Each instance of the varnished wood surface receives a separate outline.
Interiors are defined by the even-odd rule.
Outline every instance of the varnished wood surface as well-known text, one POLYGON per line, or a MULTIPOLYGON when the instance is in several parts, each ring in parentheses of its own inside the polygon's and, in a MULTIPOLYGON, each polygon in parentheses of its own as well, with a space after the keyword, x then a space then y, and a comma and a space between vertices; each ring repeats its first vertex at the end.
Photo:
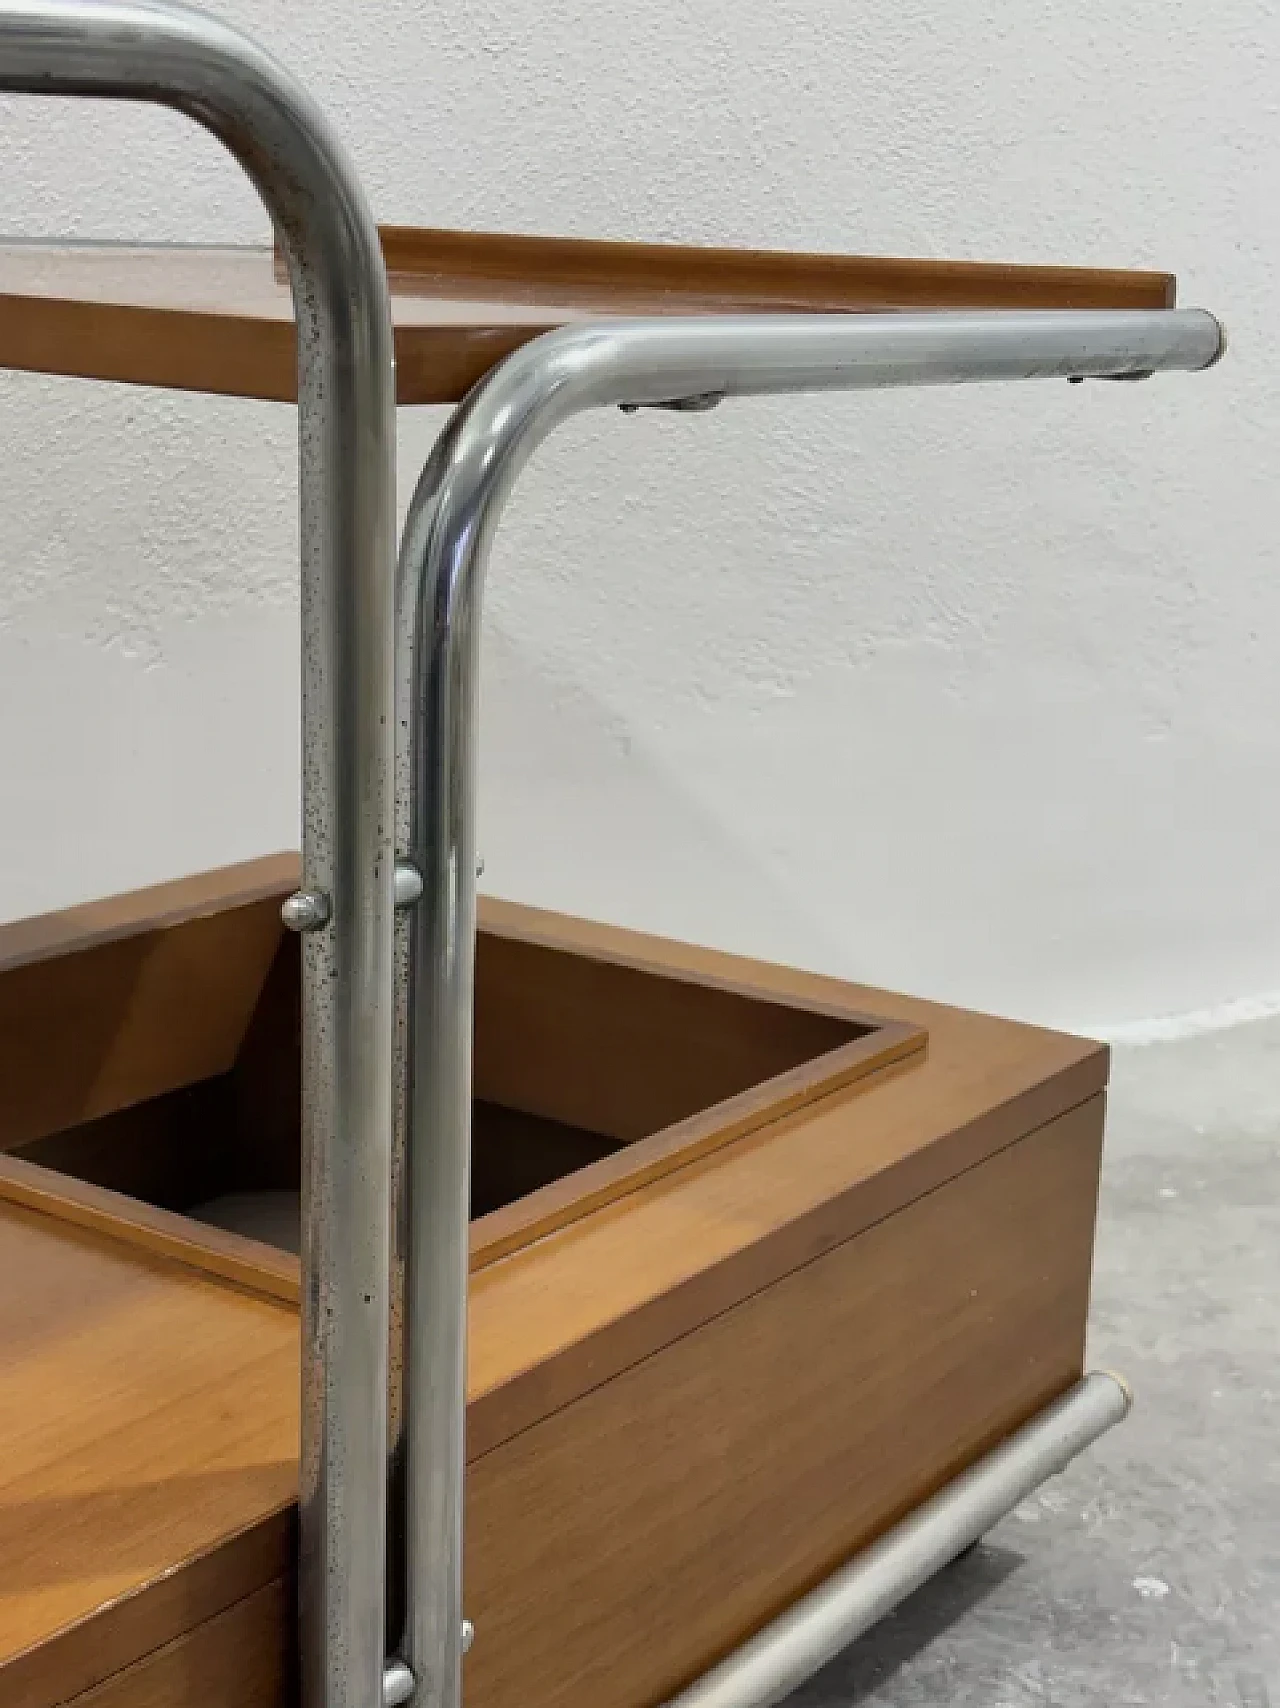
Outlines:
POLYGON ((1082 1367, 1103 1104, 1096 1098, 734 1308, 472 1464, 468 1475, 466 1607, 478 1634, 464 1671, 468 1708, 654 1708, 1078 1378, 1082 1367))
MULTIPOLYGON (((216 1077, 233 1067, 282 934, 277 910, 296 870, 296 855, 267 858, 0 926, 0 1153, 216 1077)), ((201 1118, 189 1110, 180 1119, 201 1118)))
POLYGON ((643 1188, 835 1092, 865 1083, 888 1068, 923 1056, 927 1037, 921 1029, 891 1021, 864 1036, 762 1082, 695 1115, 625 1145, 473 1222, 470 1246, 472 1273, 643 1188))
POLYGON ((300 1295, 299 1265, 296 1256, 241 1235, 197 1222, 188 1217, 16 1156, 0 1155, 0 1200, 19 1205, 200 1272, 229 1281, 248 1292, 296 1306, 300 1295))
POLYGON ((7 1149, 231 1070, 277 946, 281 930, 277 904, 270 899, 102 944, 75 956, 28 962, 0 977, 0 1149, 7 1149))
POLYGON ((877 1027, 876 1017, 861 1010, 831 1011, 788 1005, 699 980, 669 976, 590 954, 576 954, 481 929, 477 939, 474 1079, 478 1097, 598 1132, 629 1144, 751 1091, 762 1082, 804 1068, 818 1091, 841 1081, 842 1067, 816 1067, 877 1027))
MULTIPOLYGON (((228 1194, 298 1188, 300 1043, 297 942, 280 929, 277 910, 289 883, 265 892, 253 872, 237 867, 224 876, 225 909, 160 892, 150 913, 138 897, 121 898, 87 941, 48 920, 24 928, 28 958, 0 976, 0 1012, 22 1012, 0 1101, 0 1137, 22 1161, 76 1176, 66 1192, 69 1219, 128 1237, 131 1217, 120 1192, 145 1201, 134 1220, 140 1244, 194 1264, 208 1246, 208 1271, 296 1297, 297 1269, 202 1226, 164 1216, 228 1194), (74 1085, 50 1073, 51 1057, 83 1054, 85 1040, 102 1033, 117 1054, 122 1031, 147 1076, 99 1075, 91 1110, 74 1085), (135 968, 152 966, 162 956, 189 993, 185 1037, 173 1019, 173 977, 139 1001, 135 968), (211 1078, 170 1091, 170 1082, 192 1078, 191 1045, 211 1078), (29 957, 42 938, 60 950, 42 963, 29 957), (223 1001, 212 1014, 206 997, 211 975, 223 1001), (44 1116, 33 1124, 23 1097, 44 1116)), ((925 1049, 923 1029, 874 1016, 835 998, 807 1005, 774 1001, 722 979, 688 979, 481 931, 477 956, 475 1077, 480 1110, 508 1110, 506 1122, 486 1121, 478 1179, 532 1182, 477 1213, 470 1242, 476 1270, 789 1113, 925 1049), (556 1131, 595 1141, 569 1145, 559 1177, 545 1143, 556 1131), (502 1134, 509 1144, 542 1146, 540 1155, 503 1161, 493 1149, 502 1134)), ((0 1164, 0 1196, 53 1208, 57 1180, 0 1164)), ((267 861, 262 878, 293 877, 267 861)))
POLYGON ((924 1029, 835 1001, 805 1005, 764 1000, 747 985, 664 976, 603 956, 576 954, 481 929, 477 943, 474 1077, 478 1098, 615 1140, 612 1154, 475 1222, 470 1245, 473 1272, 785 1115, 925 1049, 924 1029))
MULTIPOLYGON (((938 1287, 941 1239, 921 1236, 915 1217, 1018 1152, 1025 1135, 1088 1103, 1094 1132, 1107 1056, 1097 1046, 997 1020, 490 901, 481 905, 481 928, 512 943, 575 950, 622 968, 651 968, 837 1013, 875 1012, 930 1033, 927 1058, 833 1093, 489 1266, 474 1278, 470 1316, 469 1461, 474 1503, 506 1453, 516 1506, 537 1474, 521 1444, 580 1417, 588 1441, 611 1405, 688 1346, 717 1347, 713 1332, 777 1295, 810 1311, 816 1333, 829 1300, 805 1302, 804 1275, 845 1276, 838 1258, 899 1224, 914 1229, 897 1277, 872 1311, 883 1317, 896 1297, 900 1346, 931 1345, 927 1303, 906 1271, 938 1287)), ((99 1202, 79 1227, 36 1211, 48 1181, 27 1179, 24 1205, 0 1204, 0 1698, 7 1708, 46 1708, 95 1685, 282 1576, 296 1466, 298 1356, 295 1312, 189 1268, 159 1217, 150 1251, 122 1243, 99 1202)), ((660 1483, 638 1518, 617 1478, 579 1460, 580 1496, 620 1547, 634 1518, 639 1547, 662 1526, 660 1483)), ((1014 1306, 1008 1322, 1025 1324, 1019 1351, 1005 1342, 1005 1308, 986 1320, 1003 1362, 1012 1357, 1037 1395, 1045 1357, 1064 1387, 1072 1372, 1048 1314, 1029 1327, 1014 1306)), ((1008 1207, 988 1225, 985 1245, 1034 1298, 1061 1254, 1046 1234, 1039 1270, 1008 1207)), ((777 1595, 820 1564, 782 1535, 777 1595)), ((503 1592, 505 1566, 477 1552, 472 1563, 480 1599, 503 1592)), ((526 1622, 530 1676, 554 1693, 547 1650, 526 1622)), ((1096 1161, 1085 1127, 1065 1126, 1077 1136, 1078 1198, 1096 1161)), ((926 1394, 923 1413, 943 1418, 956 1399, 948 1378, 926 1394)), ((663 1429, 664 1450, 682 1464, 687 1456, 679 1411, 663 1429)), ((785 1361, 785 1331, 766 1313, 765 1362, 785 1361)), ((732 1479, 738 1499, 768 1432, 759 1432, 732 1479)), ((698 1401, 709 1443, 729 1441, 705 1393, 698 1401)), ((621 1570, 610 1547, 599 1567, 603 1609, 621 1570)), ((264 875, 249 868, 222 879, 244 897, 264 875)), ((1072 1296, 1073 1360, 1084 1315, 1078 1286, 1072 1296)), ((494 1507, 480 1504, 477 1535, 492 1532, 494 1507)), ((818 1525, 822 1549, 855 1545, 818 1525)), ((131 903, 98 926, 113 939, 131 903)), ((649 1379, 683 1392, 673 1366, 649 1379)), ((566 1475, 566 1461, 548 1449, 547 1474, 566 1475)), ((718 1528, 728 1496, 706 1495, 718 1528)), ((741 1618, 746 1603, 730 1596, 726 1619, 741 1618)), ((740 1342, 753 1369, 755 1329, 740 1342)), ((778 1402, 786 1414, 789 1379, 780 1380, 778 1402)), ((863 1331, 836 1335, 842 1353, 863 1331)), ((468 1667, 484 1681, 479 1645, 468 1667)), ((747 1549, 743 1571, 761 1588, 747 1549)), ((818 1481, 829 1499, 830 1465, 818 1481)), ((272 878, 293 879, 289 861, 272 878)))
POLYGON ((513 304, 570 303, 608 313, 645 314, 680 312, 798 312, 901 309, 1159 309, 1174 306, 1176 290, 1173 275, 1159 272, 590 240, 382 225, 380 231, 386 265, 396 295, 481 296, 513 304))
POLYGON ((480 908, 481 929, 721 981, 735 988, 751 984, 784 1000, 839 1002, 925 1028, 930 1040, 925 1064, 884 1071, 868 1086, 838 1092, 478 1273, 472 1285, 469 1438, 472 1453, 484 1452, 706 1321, 1094 1095, 1106 1086, 1107 1052, 1098 1044, 963 1011, 487 899, 480 908))
POLYGON ((159 930, 291 893, 299 882, 300 862, 297 853, 284 851, 51 912, 0 924, 0 974, 34 962, 99 947, 146 930, 159 930))
MULTIPOLYGON (((613 315, 917 308, 1165 307, 1173 300, 1173 280, 1166 274, 770 253, 394 229, 383 231, 392 273, 398 400, 401 404, 456 402, 503 357, 539 333, 573 322, 613 315)), ((0 367, 278 400, 295 397, 295 340, 291 297, 269 250, 57 244, 0 245, 0 367)))
MULTIPOLYGON (((1094 1044, 1003 1021, 482 898, 479 926, 495 939, 578 952, 620 966, 682 974, 735 993, 748 990, 838 1013, 872 1013, 929 1033, 929 1056, 924 1068, 882 1070, 869 1085, 842 1089, 687 1167, 665 1184, 661 1179, 477 1273, 472 1292, 471 1439, 475 1452, 487 1449, 742 1298, 1102 1089, 1106 1078, 1106 1051, 1094 1044)), ((294 862, 275 859, 235 870, 224 879, 240 895, 267 880, 292 882, 294 862)), ((285 1257, 264 1273, 258 1284, 269 1293, 292 1290, 295 1271, 285 1257)), ((253 1243, 245 1241, 236 1259, 253 1265, 253 1243)))
POLYGON ((98 1683, 276 1577, 287 1567, 297 1475, 298 1399, 296 1313, 34 1211, 4 1203, 0 1208, 0 1697, 6 1708, 47 1708, 98 1683))
POLYGON ((294 1627, 295 1584, 291 1575, 272 1582, 79 1697, 68 1708, 295 1708, 298 1701, 298 1671, 294 1627))

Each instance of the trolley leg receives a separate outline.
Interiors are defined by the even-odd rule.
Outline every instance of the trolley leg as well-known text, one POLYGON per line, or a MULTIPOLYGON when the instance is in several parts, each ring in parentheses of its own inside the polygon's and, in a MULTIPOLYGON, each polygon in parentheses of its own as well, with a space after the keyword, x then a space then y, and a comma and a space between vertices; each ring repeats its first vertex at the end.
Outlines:
POLYGON ((108 97, 160 103, 185 113, 216 135, 245 168, 270 211, 289 257, 298 327, 303 659, 303 890, 285 906, 285 923, 303 933, 303 1213, 301 1520, 301 1619, 305 1708, 372 1708, 383 1689, 389 1206, 393 1052, 392 867, 394 456, 393 350, 387 286, 377 231, 354 172, 323 116, 293 79, 243 35, 201 12, 155 0, 0 0, 0 92, 108 97))
POLYGON ((1222 354, 1222 328, 1208 313, 1167 311, 835 316, 756 316, 585 324, 532 341, 493 371, 451 418, 419 480, 401 543, 397 591, 397 793, 403 894, 411 897, 401 947, 404 999, 396 1168, 404 1192, 395 1217, 395 1268, 404 1273, 403 1376, 395 1454, 401 1505, 391 1521, 404 1534, 393 1564, 393 1584, 403 1583, 404 1628, 399 1650, 417 1684, 413 1708, 460 1708, 463 1643, 462 1544, 475 888, 475 699, 484 574, 489 547, 510 491, 535 448, 567 418, 593 406, 706 408, 730 396, 941 385, 985 380, 1101 378, 1208 367, 1222 354))

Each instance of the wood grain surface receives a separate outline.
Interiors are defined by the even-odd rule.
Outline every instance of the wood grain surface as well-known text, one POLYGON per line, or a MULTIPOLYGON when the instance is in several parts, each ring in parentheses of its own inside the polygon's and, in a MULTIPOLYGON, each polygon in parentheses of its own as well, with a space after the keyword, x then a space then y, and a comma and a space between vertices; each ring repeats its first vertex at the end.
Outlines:
POLYGON ((449 297, 476 296, 518 304, 549 302, 575 304, 602 312, 636 314, 751 311, 796 312, 901 309, 1160 309, 1174 306, 1175 278, 1162 272, 813 253, 466 232, 383 224, 379 232, 394 293, 449 297))
POLYGON ((286 1570, 297 1476, 298 1398, 296 1313, 36 1212, 5 1203, 0 1209, 0 1697, 6 1708, 45 1708, 94 1685, 286 1570))
MULTIPOLYGON (((773 311, 860 311, 913 308, 1162 308, 1173 303, 1174 280, 1164 273, 740 251, 389 228, 382 231, 391 271, 398 399, 401 404, 456 402, 503 357, 544 330, 605 316, 773 311)), ((291 296, 270 250, 23 243, 0 246, 0 367, 278 400, 296 396, 296 347, 291 296)))
MULTIPOLYGON (((151 923, 138 897, 121 899, 110 938, 77 936, 48 922, 25 931, 26 959, 0 976, 0 1011, 23 1009, 10 1080, 0 1091, 0 1143, 9 1142, 18 1163, 0 1167, 0 1196, 53 1211, 59 1196, 58 1178, 22 1165, 65 1172, 68 1219, 129 1238, 131 1223, 141 1245, 276 1296, 297 1297, 296 1262, 172 1214, 231 1193, 297 1189, 300 1175, 300 1024, 298 943, 279 928, 280 871, 269 861, 270 890, 240 867, 225 876, 226 908, 176 911, 173 896, 157 897, 151 923), (92 1103, 66 1083, 49 1086, 51 1052, 81 1050, 96 1028, 116 1039, 127 1014, 129 1047, 148 1074, 103 1076, 92 1103), (138 1001, 132 969, 165 953, 176 969, 148 1000, 138 1001), (230 1030, 206 999, 211 976, 230 1005, 230 1030), (187 997, 185 1041, 173 1021, 175 982, 187 997), (31 958, 42 937, 60 950, 44 962, 31 958), (214 1075, 189 1085, 193 1046, 195 1068, 214 1075), (41 1110, 37 1122, 21 1104, 24 1096, 41 1110), (18 1050, 40 1033, 43 1048, 18 1050), (144 1201, 131 1218, 127 1197, 144 1201), (236 952, 247 935, 253 955, 236 952)), ((500 1201, 477 1213, 470 1244, 474 1271, 801 1107, 924 1050, 922 1028, 871 1014, 837 999, 802 1005, 763 998, 746 983, 689 978, 482 931, 477 944, 475 1068, 480 1192, 500 1201)))
MULTIPOLYGON (((473 1506, 472 1585, 481 1635, 468 1665, 469 1690, 496 1707, 518 1652, 533 1703, 608 1703, 592 1660, 616 1641, 625 1679, 688 1672, 692 1647, 641 1656, 635 1632, 690 1601, 692 1582, 725 1569, 716 1539, 752 1488, 741 1553, 742 1584, 690 1620, 699 1665, 893 1515, 876 1504, 897 1415, 896 1499, 907 1502, 1070 1380, 1078 1367, 1106 1053, 1096 1045, 977 1015, 488 900, 480 924, 493 938, 838 1016, 873 1013, 930 1035, 925 1057, 840 1087, 480 1270, 470 1299, 469 1497, 473 1506), (591 1557, 576 1508, 595 1541, 598 1594, 584 1614, 555 1599, 538 1613, 530 1582, 512 1592, 512 1571, 556 1585, 560 1558, 591 1557), (804 1427, 814 1429, 814 1464, 783 1501, 768 1466, 793 1457, 804 1427), (644 1571, 632 1588, 646 1617, 623 1632, 621 1555, 632 1542, 644 1571), (663 1577, 651 1565, 676 1539, 662 1527, 680 1505, 691 1544, 663 1577), (789 1529, 788 1504, 824 1506, 847 1482, 851 1504, 789 1529), (688 1464, 703 1466, 699 1496, 681 1479, 688 1464), (764 1564, 762 1536, 777 1529, 775 1566, 764 1564), (644 1416, 657 1409, 660 1435, 643 1438, 644 1416), (541 1547, 554 1571, 529 1566, 541 1547), (766 1389, 777 1418, 760 1421, 766 1389), (857 1367, 865 1348, 880 1376, 857 1367)), ((222 1277, 192 1268, 181 1219, 155 1212, 142 1236, 121 1234, 129 1213, 94 1186, 71 1209, 43 1170, 13 1158, 0 1189, 0 1250, 0 1700, 8 1708, 49 1708, 153 1657, 147 1690, 188 1664, 160 1651, 281 1579, 288 1568, 296 1467, 298 1368, 296 1313, 236 1266, 249 1242, 227 1247, 222 1277)), ((290 861, 225 874, 218 882, 252 907, 294 880, 290 861)), ((116 903, 85 927, 111 945, 146 923, 150 903, 116 903)), ((175 910, 216 908, 217 881, 203 880, 175 910)), ((48 923, 43 938, 66 949, 76 933, 48 923)), ((283 1650, 266 1640, 262 1678, 283 1650)), ((27 965, 40 934, 24 927, 27 965)))
POLYGON ((298 1672, 294 1626, 295 1583, 292 1576, 281 1577, 73 1700, 69 1708, 293 1708, 298 1699, 298 1672))
POLYGON ((1078 1378, 1082 1367, 1102 1123, 1102 1099, 1098 1097, 740 1304, 477 1461, 468 1474, 466 1607, 478 1634, 464 1667, 468 1708, 651 1708, 719 1658, 1078 1378))

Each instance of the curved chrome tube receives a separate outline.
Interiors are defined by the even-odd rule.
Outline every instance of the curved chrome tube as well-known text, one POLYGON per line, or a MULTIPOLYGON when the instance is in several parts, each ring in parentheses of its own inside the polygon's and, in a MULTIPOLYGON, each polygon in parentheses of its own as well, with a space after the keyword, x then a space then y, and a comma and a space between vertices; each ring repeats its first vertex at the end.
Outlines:
POLYGON ((392 1124, 393 974, 391 773, 393 753, 394 371, 389 301, 377 230, 350 162, 320 111, 290 75, 246 37, 198 11, 139 0, 1 0, 0 91, 149 101, 182 111, 217 136, 244 167, 268 207, 288 253, 298 326, 303 665, 303 892, 286 921, 304 931, 303 1026, 304 1089, 303 1364, 300 1581, 305 1701, 309 1708, 367 1708, 380 1700, 383 1678, 390 1141, 392 1124))
POLYGON ((394 1462, 404 1497, 393 1502, 392 1524, 405 1523, 404 1548, 391 1573, 391 1594, 407 1603, 402 1653, 418 1683, 417 1708, 457 1708, 460 1703, 462 1503, 464 1448, 473 974, 475 917, 474 726, 483 577, 491 541, 512 486, 535 449, 560 423, 585 409, 610 405, 703 408, 730 396, 872 389, 1035 378, 1137 378, 1157 371, 1208 367, 1222 354, 1223 329, 1207 312, 737 316, 582 325, 551 333, 517 351, 475 389, 441 436, 417 486, 402 540, 397 585, 397 792, 400 846, 422 876, 425 891, 406 917, 401 953, 408 963, 402 1128, 397 1137, 397 1168, 403 1170, 394 1235, 404 1267, 404 1389, 394 1462))

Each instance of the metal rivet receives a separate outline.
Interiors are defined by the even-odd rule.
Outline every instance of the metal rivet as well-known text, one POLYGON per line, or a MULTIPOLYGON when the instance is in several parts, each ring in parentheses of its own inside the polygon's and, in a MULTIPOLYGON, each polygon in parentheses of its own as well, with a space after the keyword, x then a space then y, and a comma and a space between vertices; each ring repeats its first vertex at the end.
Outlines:
POLYGON ((317 889, 305 889, 294 893, 281 906, 281 919, 286 928, 297 933, 304 933, 320 929, 329 922, 331 915, 331 901, 327 893, 317 889))
POLYGON ((484 874, 485 864, 483 857, 477 857, 475 869, 477 878, 484 874))
POLYGON ((469 1620, 464 1619, 462 1624, 461 1639, 461 1646, 463 1654, 468 1653, 473 1645, 475 1633, 473 1623, 469 1620))
POLYGON ((414 1676, 408 1666, 402 1660, 394 1659, 387 1663, 384 1669, 382 1699, 384 1708, 399 1708, 410 1700, 414 1692, 415 1684, 414 1676))
POLYGON ((414 905, 423 895, 424 883, 420 871, 409 860, 401 859, 396 862, 394 872, 394 901, 396 909, 406 909, 414 905))

